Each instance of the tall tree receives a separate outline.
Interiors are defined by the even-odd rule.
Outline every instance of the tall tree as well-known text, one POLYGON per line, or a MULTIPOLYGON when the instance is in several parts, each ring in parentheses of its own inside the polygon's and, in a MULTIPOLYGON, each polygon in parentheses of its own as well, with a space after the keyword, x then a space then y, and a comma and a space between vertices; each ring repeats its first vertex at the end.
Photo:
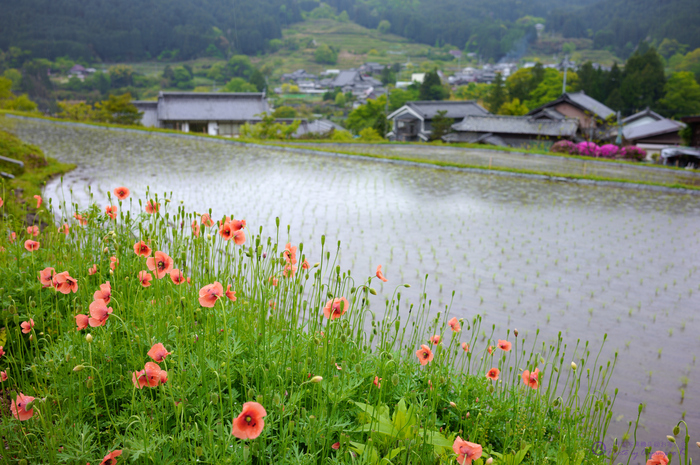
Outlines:
POLYGON ((663 63, 661 58, 653 47, 641 47, 645 42, 640 45, 640 49, 631 56, 626 63, 622 76, 620 91, 623 102, 625 106, 624 112, 630 114, 648 107, 657 108, 658 101, 664 94, 665 76, 663 63))
POLYGON ((496 77, 492 83, 490 91, 485 100, 488 110, 495 114, 507 100, 505 84, 501 73, 496 73, 496 77))
POLYGON ((696 81, 692 72, 686 71, 682 71, 672 75, 666 83, 664 89, 665 95, 659 102, 660 106, 669 116, 676 117, 694 115, 700 113, 700 86, 696 81))
POLYGON ((422 100, 443 100, 448 96, 447 92, 443 86, 436 68, 433 71, 426 73, 424 79, 419 88, 419 98, 422 100))

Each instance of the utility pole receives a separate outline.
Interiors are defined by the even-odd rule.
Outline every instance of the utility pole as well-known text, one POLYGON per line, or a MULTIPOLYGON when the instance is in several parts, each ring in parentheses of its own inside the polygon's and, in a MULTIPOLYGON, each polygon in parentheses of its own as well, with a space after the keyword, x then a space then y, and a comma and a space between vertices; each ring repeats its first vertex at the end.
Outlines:
POLYGON ((563 80, 562 95, 566 93, 567 70, 568 68, 568 55, 565 55, 564 62, 564 75, 563 80))

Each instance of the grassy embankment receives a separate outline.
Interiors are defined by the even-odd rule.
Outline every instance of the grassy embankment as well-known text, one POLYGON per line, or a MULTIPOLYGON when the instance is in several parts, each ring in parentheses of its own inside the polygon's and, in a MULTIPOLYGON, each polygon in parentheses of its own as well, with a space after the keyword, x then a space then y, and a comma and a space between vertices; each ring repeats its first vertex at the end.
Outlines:
POLYGON ((45 156, 39 148, 25 143, 12 134, 0 129, 0 156, 20 161, 24 163, 23 167, 11 162, 0 160, 0 171, 13 175, 15 179, 0 178, 0 197, 4 201, 3 216, 18 219, 28 224, 39 224, 51 221, 50 217, 36 207, 35 195, 41 195, 44 184, 53 177, 63 174, 73 169, 73 165, 61 163, 54 159, 45 156))

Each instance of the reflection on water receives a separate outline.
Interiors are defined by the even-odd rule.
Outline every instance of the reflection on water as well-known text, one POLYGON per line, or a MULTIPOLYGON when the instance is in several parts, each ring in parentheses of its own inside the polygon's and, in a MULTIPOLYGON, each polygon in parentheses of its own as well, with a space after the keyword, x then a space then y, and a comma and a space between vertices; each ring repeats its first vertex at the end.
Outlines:
POLYGON ((591 341, 595 348, 608 333, 605 357, 619 351, 619 362, 610 386, 620 387, 612 432, 620 437, 642 401, 646 406, 638 439, 646 442, 664 439, 684 411, 691 428, 691 445, 700 438, 700 383, 696 362, 700 338, 698 265, 700 257, 700 196, 557 183, 280 152, 157 136, 72 128, 36 122, 17 122, 15 133, 62 161, 78 164, 78 169, 46 187, 46 195, 55 203, 64 198, 86 204, 90 187, 98 203, 106 205, 106 191, 125 184, 138 200, 149 187, 152 192, 172 192, 174 200, 182 200, 188 211, 213 211, 214 218, 230 213, 273 232, 275 216, 291 227, 291 242, 303 242, 311 262, 317 261, 322 233, 329 243, 342 242, 341 266, 352 270, 354 276, 371 275, 379 263, 389 280, 380 291, 389 296, 400 282, 414 285, 402 293, 414 303, 427 273, 427 291, 435 309, 449 304, 454 289, 453 315, 468 318, 480 312, 488 326, 496 324, 496 336, 515 326, 527 338, 540 328, 540 340, 553 340, 560 330, 571 348, 578 339, 591 341), (681 389, 685 389, 685 400, 681 404, 681 389))

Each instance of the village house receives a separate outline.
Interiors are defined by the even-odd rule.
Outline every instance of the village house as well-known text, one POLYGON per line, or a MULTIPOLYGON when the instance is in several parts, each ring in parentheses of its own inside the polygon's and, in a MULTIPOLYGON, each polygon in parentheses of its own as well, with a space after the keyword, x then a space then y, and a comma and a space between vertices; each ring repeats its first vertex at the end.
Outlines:
POLYGON ((327 78, 320 81, 320 87, 329 89, 340 88, 343 93, 351 92, 356 96, 361 96, 370 88, 383 94, 382 86, 382 82, 372 77, 363 75, 363 73, 356 69, 349 69, 347 70, 342 70, 332 78, 327 78))
POLYGON ((392 129, 386 136, 389 140, 400 141, 428 141, 432 132, 432 121, 440 111, 445 111, 445 117, 456 120, 460 120, 468 116, 481 116, 491 114, 474 101, 414 101, 406 104, 392 113, 387 117, 392 125, 392 129))
POLYGON ((600 102, 587 95, 582 91, 567 93, 562 94, 558 99, 547 103, 529 112, 528 115, 535 119, 559 120, 566 118, 575 118, 579 120, 578 135, 583 139, 590 140, 604 138, 609 128, 609 123, 615 115, 614 111, 600 102))
POLYGON ((267 100, 264 93, 206 93, 184 92, 160 92, 157 101, 137 101, 133 102, 139 111, 143 112, 142 122, 143 126, 179 130, 185 132, 193 132, 232 137, 237 137, 240 133, 240 127, 246 123, 254 124, 261 121, 261 116, 270 110, 267 100))
MULTIPOLYGON (((648 156, 661 153, 662 149, 673 146, 677 146, 682 144, 682 140, 680 136, 680 131, 685 127, 684 123, 676 121, 666 118, 647 108, 647 109, 625 118, 621 121, 622 127, 623 145, 635 145, 647 151, 648 156)), ((609 140, 615 140, 617 136, 617 129, 612 129, 609 134, 609 140)))
POLYGON ((462 121, 451 125, 454 132, 444 136, 443 140, 447 142, 480 143, 500 146, 519 147, 527 147, 535 144, 547 146, 559 140, 572 140, 576 137, 579 121, 574 118, 564 118, 555 120, 535 119, 531 117, 492 115, 473 115, 464 117, 462 121))

